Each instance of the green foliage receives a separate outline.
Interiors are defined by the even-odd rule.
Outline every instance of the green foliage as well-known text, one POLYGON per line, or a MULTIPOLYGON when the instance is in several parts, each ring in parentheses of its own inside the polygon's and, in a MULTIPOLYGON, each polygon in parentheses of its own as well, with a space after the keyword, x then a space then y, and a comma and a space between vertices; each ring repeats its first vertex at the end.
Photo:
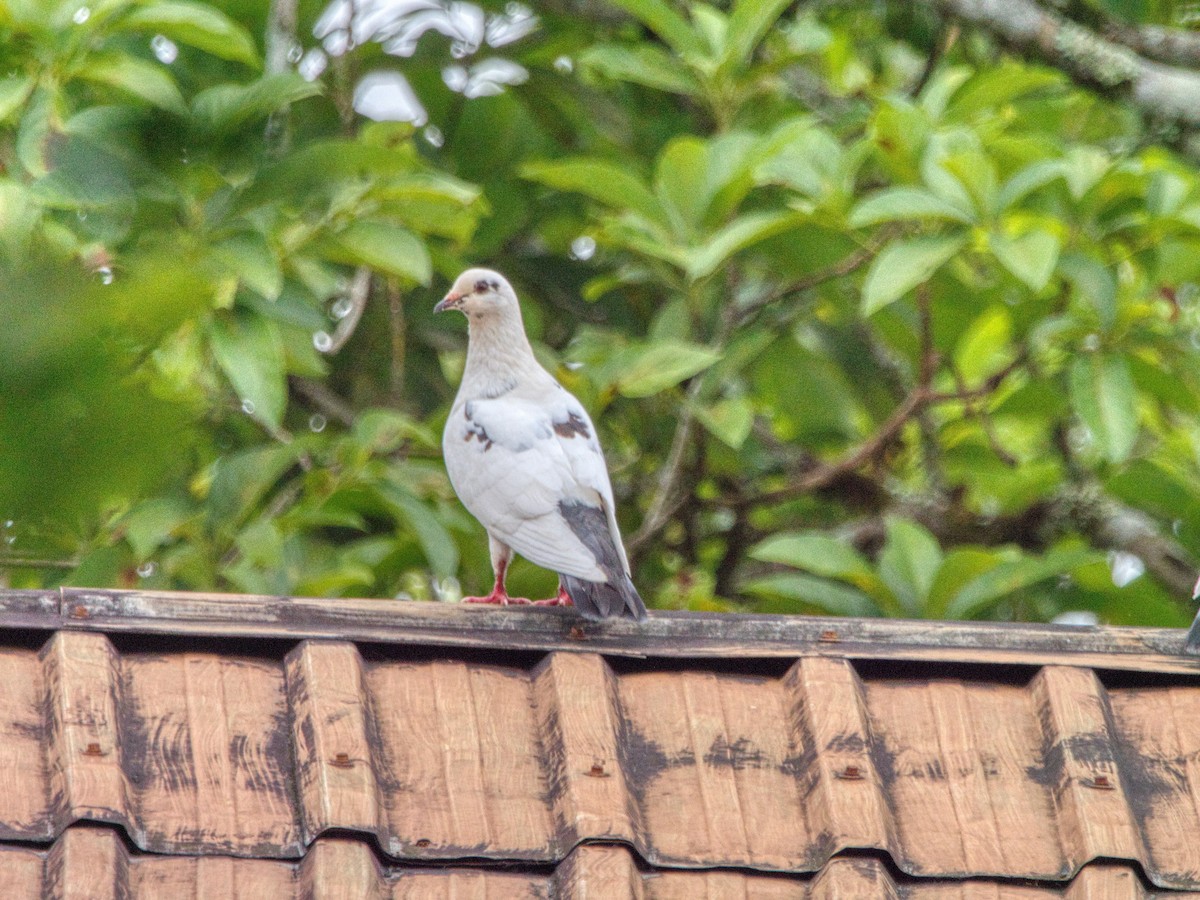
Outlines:
MULTIPOLYGON (((520 10, 481 9, 493 44, 451 43, 437 27, 398 49, 393 21, 349 35, 336 15, 302 4, 298 48, 308 61, 325 41, 328 69, 264 70, 267 3, 108 0, 98 4, 19 2, 0 9, 0 488, 0 577, 15 585, 83 584, 449 599, 490 586, 485 536, 449 492, 437 437, 464 360, 462 325, 429 314, 448 280, 468 264, 494 264, 517 284, 538 357, 596 413, 643 593, 660 606, 886 616, 1043 619, 1087 609, 1109 622, 1181 625, 1188 614, 1177 570, 1131 568, 1118 524, 1136 522, 1143 539, 1182 555, 1199 552, 1200 176, 1127 110, 968 33, 924 75, 931 22, 908 4, 792 4, 778 0, 621 0, 607 8, 546 4, 526 36, 520 10), (378 69, 402 74, 420 103, 375 122, 356 112, 355 83, 378 69)), ((1166 6, 1109 2, 1087 6, 1132 21, 1169 21, 1166 6)), ((510 584, 515 593, 548 594, 554 576, 518 562, 510 584)))

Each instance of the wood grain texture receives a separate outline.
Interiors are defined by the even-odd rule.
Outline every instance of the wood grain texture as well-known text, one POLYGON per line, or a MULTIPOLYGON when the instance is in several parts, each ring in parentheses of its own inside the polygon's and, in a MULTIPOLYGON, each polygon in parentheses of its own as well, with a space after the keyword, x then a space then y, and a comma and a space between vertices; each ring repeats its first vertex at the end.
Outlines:
POLYGON ((525 672, 439 660, 423 664, 390 664, 374 666, 366 675, 383 777, 389 840, 385 849, 394 855, 432 858, 495 855, 516 859, 549 859, 555 842, 552 813, 544 801, 549 791, 542 761, 528 676, 525 672))
POLYGON ((941 622, 654 611, 646 621, 583 622, 571 609, 517 609, 373 599, 326 599, 64 588, 56 592, 0 591, 0 627, 226 637, 328 638, 386 643, 516 650, 595 652, 613 656, 706 658, 823 656, 836 658, 1035 665, 1057 664, 1166 673, 1200 673, 1200 656, 1183 653, 1184 630, 1117 627, 1084 627, 1006 623, 941 622))
POLYGON ((45 667, 34 653, 13 649, 0 649, 0 750, 0 838, 31 839, 35 838, 48 839, 53 836, 53 817, 45 775, 46 730, 44 726, 48 697, 45 681, 45 667))
POLYGON ((784 720, 796 751, 795 774, 814 849, 822 861, 842 849, 888 848, 903 866, 903 849, 892 836, 898 833, 883 781, 871 753, 874 742, 861 681, 848 661, 816 658, 799 660, 785 676, 784 685, 787 690, 787 714, 784 720))
POLYGON ((1024 687, 942 680, 925 683, 882 680, 868 683, 866 694, 873 729, 872 754, 882 774, 905 846, 906 870, 917 873, 946 872, 1007 871, 1016 864, 1031 876, 1054 879, 1068 877, 1056 825, 1054 801, 1045 782, 1042 736, 1024 687))
POLYGON ((126 765, 137 788, 138 843, 146 849, 277 856, 299 855, 304 845, 295 802, 294 765, 288 740, 290 728, 282 664, 206 653, 127 657, 124 661, 124 707, 122 721, 128 740, 126 765))
POLYGON ((48 724, 47 754, 52 805, 60 827, 84 818, 124 824, 137 831, 136 820, 129 815, 128 788, 121 760, 122 740, 118 726, 119 660, 110 643, 102 635, 60 633, 51 638, 40 654, 47 694, 48 724))
POLYGON ((364 703, 365 687, 362 660, 355 646, 347 643, 307 641, 288 654, 286 661, 287 689, 305 826, 305 837, 309 841, 329 828, 344 828, 379 834, 386 828, 381 816, 373 743, 368 731, 369 705, 364 703))
MULTIPOLYGON (((1101 856, 1144 867, 1147 883, 1178 890, 1200 890, 1200 684, 1186 676, 1101 678, 1091 670, 1058 665, 996 678, 987 667, 959 666, 954 677, 912 678, 912 671, 804 655, 788 668, 651 660, 631 664, 581 652, 518 656, 505 666, 495 654, 356 646, 343 640, 261 645, 259 657, 123 639, 119 652, 104 634, 62 631, 38 650, 0 646, 0 670, 14 681, 0 701, 0 753, 25 768, 0 797, 0 840, 51 841, 84 818, 112 823, 140 851, 209 858, 195 874, 172 868, 170 878, 208 878, 218 895, 243 872, 230 858, 297 860, 331 832, 380 849, 369 856, 387 893, 392 863, 447 865, 464 897, 483 889, 469 865, 535 867, 545 879, 575 851, 598 843, 627 845, 654 872, 710 868, 792 876, 822 872, 841 852, 873 853, 913 879, 1036 879, 1065 885, 1080 867, 1101 856)), ((713 873, 702 889, 720 897, 725 874, 713 873)))
POLYGON ((347 838, 321 838, 300 861, 282 861, 239 858, 147 855, 129 851, 112 828, 77 826, 64 833, 51 847, 39 850, 0 843, 0 895, 7 900, 34 900, 49 897, 77 900, 212 900, 225 897, 258 900, 510 900, 736 900, 1066 900, 1200 900, 1200 892, 1149 892, 1134 869, 1109 863, 1088 865, 1070 882, 1055 884, 974 879, 894 879, 880 859, 860 857, 834 859, 810 876, 772 876, 733 870, 674 871, 642 868, 628 849, 610 844, 578 847, 551 871, 457 866, 426 868, 381 864, 367 843, 347 838))
POLYGON ((1108 692, 1118 763, 1130 788, 1126 793, 1144 839, 1152 868, 1173 883, 1200 883, 1200 751, 1200 693, 1195 688, 1151 686, 1108 692))
POLYGON ((1112 717, 1104 690, 1092 671, 1063 667, 1045 667, 1035 678, 1030 688, 1043 734, 1043 776, 1054 798, 1060 838, 1068 867, 1072 869, 1099 857, 1148 859, 1141 835, 1133 821, 1126 782, 1117 764, 1114 737, 1108 725, 1112 717))
POLYGON ((560 842, 568 849, 584 839, 600 839, 644 843, 644 829, 638 805, 631 795, 621 756, 624 713, 618 706, 617 679, 602 658, 592 654, 551 654, 533 673, 533 698, 538 717, 542 751, 560 842))

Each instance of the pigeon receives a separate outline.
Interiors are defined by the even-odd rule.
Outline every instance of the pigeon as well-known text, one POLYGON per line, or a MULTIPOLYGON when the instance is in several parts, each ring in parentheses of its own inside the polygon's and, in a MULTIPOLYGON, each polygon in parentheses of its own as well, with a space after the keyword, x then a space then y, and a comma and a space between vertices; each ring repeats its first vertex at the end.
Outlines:
POLYGON ((468 319, 468 347, 463 377, 443 432, 443 455, 451 483, 464 506, 487 530, 495 584, 489 596, 464 598, 464 602, 528 604, 530 600, 508 596, 504 579, 514 552, 559 575, 559 595, 538 605, 573 605, 585 619, 596 620, 614 617, 645 619, 646 607, 634 586, 615 515, 615 504, 605 461, 592 421, 581 403, 536 361, 524 329, 519 302, 509 282, 495 271, 473 267, 461 274, 433 311, 460 310, 468 319))

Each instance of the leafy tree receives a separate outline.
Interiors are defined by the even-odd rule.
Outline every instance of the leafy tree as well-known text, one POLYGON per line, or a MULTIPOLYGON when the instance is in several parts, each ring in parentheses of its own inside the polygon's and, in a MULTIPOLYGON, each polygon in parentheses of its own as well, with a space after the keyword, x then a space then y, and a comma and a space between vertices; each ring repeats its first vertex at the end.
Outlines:
MULTIPOLYGON (((10 585, 81 584, 452 599, 489 581, 483 535, 447 489, 437 440, 463 357, 463 331, 429 313, 446 281, 468 264, 494 264, 517 284, 538 354, 598 415, 639 584, 657 606, 922 617, 1047 619, 1071 610, 1122 623, 1183 625, 1200 531, 1196 414, 1200 411, 1200 182, 1195 171, 1200 45, 1182 5, 1142 2, 874 4, 629 0, 502 7, 106 0, 92 4, 27 1, 0 10, 0 309, 0 516, 3 570, 10 585)), ((514 590, 551 592, 553 575, 518 565, 514 590)))

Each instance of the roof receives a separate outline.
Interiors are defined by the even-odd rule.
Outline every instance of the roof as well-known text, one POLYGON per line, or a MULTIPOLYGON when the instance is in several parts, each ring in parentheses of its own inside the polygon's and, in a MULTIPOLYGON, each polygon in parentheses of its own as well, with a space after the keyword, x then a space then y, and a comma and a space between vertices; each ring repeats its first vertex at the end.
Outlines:
POLYGON ((281 885, 268 896, 312 896, 329 872, 352 871, 378 896, 439 896, 449 878, 465 896, 583 896, 581 885, 609 885, 588 896, 887 896, 1138 897, 1200 892, 1200 660, 1181 653, 1183 631, 1000 626, 689 614, 654 615, 648 623, 581 624, 569 611, 471 608, 389 601, 325 601, 64 590, 0 595, 0 825, 0 879, 35 895, 43 886, 113 872, 115 897, 176 883, 203 897, 223 893, 203 885, 281 885))

